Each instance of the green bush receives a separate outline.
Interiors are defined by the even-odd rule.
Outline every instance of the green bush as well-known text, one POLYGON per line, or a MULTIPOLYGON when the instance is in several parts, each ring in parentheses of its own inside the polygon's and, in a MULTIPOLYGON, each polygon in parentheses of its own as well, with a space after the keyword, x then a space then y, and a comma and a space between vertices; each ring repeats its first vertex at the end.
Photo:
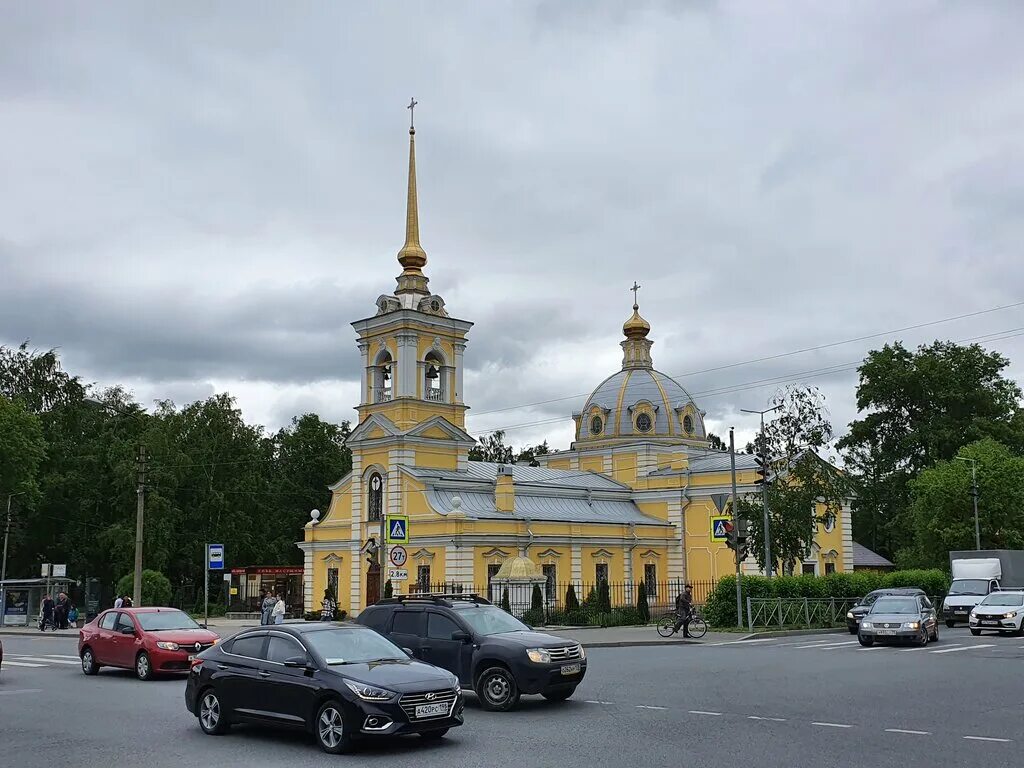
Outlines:
POLYGON ((383 597, 386 599, 389 599, 393 597, 393 592, 394 588, 391 580, 388 579, 385 584, 383 597))
POLYGON ((645 582, 641 581, 638 589, 637 606, 636 606, 639 618, 639 623, 646 624, 650 621, 650 611, 648 603, 645 582))
POLYGON ((602 580, 598 586, 598 590, 597 609, 602 613, 606 614, 611 612, 610 590, 607 581, 602 580))
POLYGON ((565 599, 566 612, 571 612, 576 611, 581 607, 575 591, 574 585, 570 584, 567 589, 565 599))
POLYGON ((522 621, 529 626, 537 626, 545 624, 543 608, 532 608, 523 613, 522 621))
POLYGON ((511 609, 508 588, 504 587, 502 591, 500 606, 505 612, 511 613, 511 609))
MULTIPOLYGON (((887 573, 875 572, 835 573, 820 577, 807 575, 795 576, 781 576, 771 579, 760 576, 744 576, 742 580, 744 611, 746 598, 858 598, 878 588, 916 587, 923 589, 929 596, 944 597, 950 583, 948 577, 942 570, 906 570, 887 573)), ((713 626, 736 626, 735 576, 729 575, 720 579, 704 605, 704 617, 713 626)))
MULTIPOLYGON (((540 586, 538 584, 534 584, 532 589, 531 598, 531 611, 540 611, 542 615, 544 606, 543 597, 540 586)), ((537 623, 535 622, 526 622, 529 623, 537 623)))
MULTIPOLYGON (((144 606, 167 606, 171 600, 172 588, 169 580, 161 572, 147 569, 142 571, 141 600, 144 606)), ((134 574, 130 573, 120 579, 116 586, 116 594, 121 595, 133 596, 134 592, 134 574)))

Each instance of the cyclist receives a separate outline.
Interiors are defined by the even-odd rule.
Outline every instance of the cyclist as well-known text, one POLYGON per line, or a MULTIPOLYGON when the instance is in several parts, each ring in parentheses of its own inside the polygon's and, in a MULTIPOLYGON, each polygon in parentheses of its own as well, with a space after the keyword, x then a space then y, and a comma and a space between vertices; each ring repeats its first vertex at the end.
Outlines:
POLYGON ((678 618, 672 632, 678 632, 681 626, 683 629, 683 637, 690 637, 689 630, 689 625, 692 619, 693 608, 692 597, 692 585, 686 584, 683 592, 678 595, 675 602, 675 612, 678 618))

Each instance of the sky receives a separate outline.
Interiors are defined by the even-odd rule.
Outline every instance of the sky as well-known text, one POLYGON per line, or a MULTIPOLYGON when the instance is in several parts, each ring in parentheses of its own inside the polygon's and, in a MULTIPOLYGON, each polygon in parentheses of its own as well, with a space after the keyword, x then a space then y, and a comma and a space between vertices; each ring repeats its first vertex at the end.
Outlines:
POLYGON ((888 341, 977 340, 1011 358, 1010 377, 1024 381, 1024 51, 1019 44, 1024 4, 1012 2, 632 2, 176 3, 33 4, 0 0, 0 343, 59 349, 66 368, 99 386, 122 384, 146 405, 165 398, 181 404, 227 390, 248 419, 275 430, 308 410, 335 421, 355 418, 360 360, 350 322, 374 314, 377 295, 393 292, 404 231, 409 99, 416 98, 420 226, 431 284, 455 317, 471 321, 464 391, 472 434, 504 427, 509 442, 567 447, 586 395, 621 366, 621 331, 639 281, 641 313, 652 324, 654 366, 687 387, 719 435, 735 425, 742 445, 757 423, 739 410, 763 408, 779 387, 793 383, 821 387, 838 435, 856 415, 856 364, 888 341))

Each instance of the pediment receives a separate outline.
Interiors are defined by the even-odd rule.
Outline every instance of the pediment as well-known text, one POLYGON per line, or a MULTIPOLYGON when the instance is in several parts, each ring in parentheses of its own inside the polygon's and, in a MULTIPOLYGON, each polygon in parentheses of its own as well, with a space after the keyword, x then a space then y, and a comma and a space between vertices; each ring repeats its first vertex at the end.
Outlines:
POLYGON ((562 553, 553 549, 549 548, 536 554, 537 556, 543 558, 557 558, 562 556, 562 553))
POLYGON ((370 439, 381 437, 396 436, 401 434, 401 430, 389 419, 381 414, 376 413, 369 416, 353 430, 347 439, 348 442, 370 439))
POLYGON ((500 557, 504 558, 509 556, 509 552, 499 548, 495 547, 482 553, 483 557, 488 558, 493 558, 500 557))
POLYGON ((424 548, 420 548, 417 552, 413 553, 412 558, 415 560, 430 560, 432 561, 435 557, 435 553, 424 548))
POLYGON ((598 557, 607 558, 613 557, 614 553, 603 548, 591 552, 591 557, 598 558, 598 557))
POLYGON ((413 437, 425 437, 439 439, 445 439, 461 441, 476 442, 474 438, 466 432, 452 424, 442 417, 434 416, 415 426, 404 434, 413 437))

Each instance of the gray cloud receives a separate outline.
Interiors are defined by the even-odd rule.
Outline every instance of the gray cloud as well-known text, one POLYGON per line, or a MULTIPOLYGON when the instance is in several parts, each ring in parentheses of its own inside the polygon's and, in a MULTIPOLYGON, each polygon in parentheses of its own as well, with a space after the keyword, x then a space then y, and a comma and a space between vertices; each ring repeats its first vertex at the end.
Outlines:
MULTIPOLYGON (((860 3, 778 8, 706 2, 475 4, 261 8, 227 2, 142 9, 129 3, 59 10, 25 4, 7 12, 0 33, 0 95, 5 101, 0 172, 0 342, 61 347, 67 366, 104 385, 126 381, 142 397, 186 398, 225 389, 236 393, 246 414, 275 428, 303 409, 350 419, 359 361, 349 322, 372 313, 375 296, 393 289, 404 218, 406 99, 416 94, 422 231, 431 284, 455 315, 475 322, 467 352, 470 425, 515 427, 513 441, 568 440, 568 415, 583 398, 476 416, 482 412, 588 392, 619 365, 619 328, 629 313, 628 285, 640 280, 642 312, 652 322, 656 365, 696 393, 714 423, 753 426, 737 409, 761 403, 786 379, 822 384, 839 427, 854 416, 855 371, 813 372, 857 360, 884 338, 705 374, 697 371, 1024 299, 1024 263, 1017 253, 1024 227, 1024 100, 1019 89, 1021 7, 1015 4, 947 5, 860 3)), ((1024 326, 1019 308, 903 335, 910 342, 964 338, 1024 326)), ((1019 336, 991 343, 1013 358, 1024 353, 1019 336)))

